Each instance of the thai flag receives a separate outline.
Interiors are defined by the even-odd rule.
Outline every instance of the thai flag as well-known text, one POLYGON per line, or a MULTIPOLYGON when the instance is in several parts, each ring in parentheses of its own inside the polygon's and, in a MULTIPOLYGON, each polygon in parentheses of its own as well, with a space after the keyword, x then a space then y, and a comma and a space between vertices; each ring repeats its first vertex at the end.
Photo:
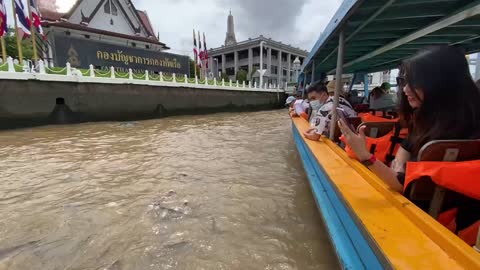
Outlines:
POLYGON ((24 5, 23 0, 15 0, 14 5, 15 3, 15 8, 18 21, 18 28, 19 34, 23 37, 27 37, 31 35, 31 30, 30 32, 31 24, 31 23, 26 5, 24 5))
POLYGON ((208 51, 206 43, 205 33, 203 33, 204 48, 204 52, 203 56, 205 61, 205 66, 208 70, 208 60, 209 56, 208 55, 208 51))
POLYGON ((32 14, 33 24, 37 30, 37 32, 41 35, 44 40, 45 38, 45 37, 42 26, 41 25, 41 15, 37 7, 36 0, 30 0, 30 9, 32 14))
POLYGON ((198 31, 199 48, 199 54, 200 62, 199 60, 198 65, 201 69, 202 67, 202 63, 204 59, 203 56, 204 58, 204 52, 202 50, 202 44, 200 36, 200 31, 198 31))
POLYGON ((199 56, 198 51, 197 42, 195 32, 195 30, 193 30, 193 38, 194 46, 193 50, 194 54, 194 59, 196 65, 198 62, 198 54, 199 56))
POLYGON ((3 37, 8 31, 7 19, 7 15, 5 3, 5 0, 0 0, 0 37, 3 37))

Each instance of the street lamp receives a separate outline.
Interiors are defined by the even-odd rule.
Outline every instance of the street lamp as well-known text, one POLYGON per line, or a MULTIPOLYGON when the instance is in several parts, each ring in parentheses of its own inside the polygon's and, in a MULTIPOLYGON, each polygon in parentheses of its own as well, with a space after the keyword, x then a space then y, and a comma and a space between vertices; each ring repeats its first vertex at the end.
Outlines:
POLYGON ((301 62, 298 56, 297 56, 293 63, 293 67, 296 73, 296 78, 294 79, 298 81, 299 73, 301 66, 301 62))
POLYGON ((214 76, 218 78, 219 78, 221 77, 218 77, 219 71, 218 72, 219 65, 218 60, 217 58, 213 58, 213 59, 216 63, 216 67, 215 71, 214 76))
POLYGON ((266 70, 263 69, 263 46, 265 43, 265 41, 261 41, 260 44, 260 67, 259 72, 260 88, 263 88, 263 76, 266 70))

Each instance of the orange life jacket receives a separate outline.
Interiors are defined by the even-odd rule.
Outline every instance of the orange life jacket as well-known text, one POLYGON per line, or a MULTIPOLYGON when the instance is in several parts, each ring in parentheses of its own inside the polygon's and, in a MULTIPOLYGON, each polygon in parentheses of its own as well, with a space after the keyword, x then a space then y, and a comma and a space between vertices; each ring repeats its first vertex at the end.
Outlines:
MULTIPOLYGON (((392 161, 398 150, 403 139, 407 137, 408 133, 408 129, 402 129, 398 126, 387 135, 377 138, 366 137, 366 146, 372 154, 374 154, 378 160, 384 163, 388 163, 392 161)), ((348 145, 343 135, 339 139, 346 144, 345 150, 350 158, 358 159, 355 154, 348 145)))
POLYGON ((435 184, 465 195, 480 201, 480 160, 472 160, 474 161, 452 162, 408 162, 406 169, 406 177, 404 186, 405 188, 413 181, 425 176, 430 177, 435 184))
MULTIPOLYGON (((433 182, 440 186, 459 193, 476 200, 480 200, 480 160, 456 162, 407 162, 404 190, 414 181, 423 177, 430 177, 433 182)), ((437 220, 443 225, 453 232, 457 232, 457 226, 456 221, 458 210, 456 207, 440 214, 437 220)), ((458 236, 470 245, 474 246, 479 229, 480 219, 473 224, 457 233, 458 236)), ((472 209, 472 211, 480 211, 477 209, 472 209)))
MULTIPOLYGON (((469 245, 472 246, 476 244, 477 237, 480 227, 480 219, 478 221, 466 228, 458 232, 457 235, 469 245)), ((443 225, 448 229, 454 233, 455 233, 457 229, 456 220, 458 209, 454 208, 440 214, 437 221, 443 225)))
POLYGON ((372 115, 371 113, 360 113, 358 114, 362 121, 363 122, 399 122, 399 118, 391 119, 381 117, 376 115, 372 115))

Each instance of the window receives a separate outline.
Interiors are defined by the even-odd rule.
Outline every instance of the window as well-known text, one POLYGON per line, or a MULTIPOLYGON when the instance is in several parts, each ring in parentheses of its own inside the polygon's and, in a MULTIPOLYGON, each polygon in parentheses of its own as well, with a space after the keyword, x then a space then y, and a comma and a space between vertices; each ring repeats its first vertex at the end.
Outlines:
POLYGON ((116 6, 115 5, 112 0, 108 0, 105 4, 104 7, 104 12, 107 14, 112 14, 113 16, 117 16, 118 14, 118 10, 116 6))
POLYGON ((110 1, 107 1, 104 6, 104 12, 107 14, 111 14, 110 3, 110 1))
POLYGON ((118 10, 116 6, 114 5, 116 4, 111 3, 112 14, 113 16, 117 16, 118 14, 118 10))
POLYGON ((235 72, 234 68, 227 68, 226 70, 226 74, 229 76, 231 76, 235 75, 235 72))
POLYGON ((277 66, 273 66, 272 64, 271 69, 271 74, 274 75, 278 75, 279 74, 278 71, 278 67, 277 66))

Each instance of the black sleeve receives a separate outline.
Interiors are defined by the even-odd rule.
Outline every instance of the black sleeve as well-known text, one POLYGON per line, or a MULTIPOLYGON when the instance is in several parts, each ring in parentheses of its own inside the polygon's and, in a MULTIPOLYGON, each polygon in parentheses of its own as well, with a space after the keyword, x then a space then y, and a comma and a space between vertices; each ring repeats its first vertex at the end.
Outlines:
POLYGON ((397 179, 401 184, 402 185, 406 184, 405 183, 405 173, 397 173, 397 179))
POLYGON ((411 153, 413 149, 413 145, 410 140, 411 139, 407 138, 406 139, 405 138, 401 144, 401 147, 407 151, 411 153))

